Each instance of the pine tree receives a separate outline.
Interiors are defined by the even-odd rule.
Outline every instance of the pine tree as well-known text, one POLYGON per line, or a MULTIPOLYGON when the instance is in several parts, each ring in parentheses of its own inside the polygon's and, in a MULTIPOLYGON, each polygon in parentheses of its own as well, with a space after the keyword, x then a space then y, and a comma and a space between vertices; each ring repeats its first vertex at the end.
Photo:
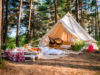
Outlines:
POLYGON ((58 0, 54 0, 55 12, 55 24, 57 22, 59 18, 58 11, 58 7, 57 3, 58 5, 58 0))
POLYGON ((3 0, 2 3, 2 43, 3 45, 3 41, 4 31, 4 8, 5 0, 3 0))
POLYGON ((81 24, 84 29, 85 29, 85 26, 83 24, 83 0, 79 1, 81 2, 81 24))
POLYGON ((20 0, 19 12, 18 21, 17 27, 16 40, 16 46, 19 46, 19 38, 20 26, 21 18, 21 14, 22 4, 23 0, 20 0))
POLYGON ((30 28, 31 24, 30 26, 31 22, 31 18, 32 10, 32 0, 30 0, 30 6, 29 15, 29 19, 28 30, 28 35, 27 40, 28 38, 27 43, 29 41, 30 37, 30 28))
POLYGON ((76 9, 76 21, 79 22, 79 0, 76 0, 75 11, 76 9))
POLYGON ((0 65, 2 61, 1 54, 1 38, 2 34, 1 36, 2 24, 2 0, 0 0, 0 65))
POLYGON ((72 14, 72 0, 70 0, 70 14, 72 14))
POLYGON ((97 29, 98 23, 98 9, 97 4, 97 0, 95 2, 95 37, 96 41, 98 36, 96 35, 98 35, 97 33, 98 29, 97 31, 98 27, 97 29))
POLYGON ((4 26, 4 38, 3 36, 4 41, 2 42, 7 43, 7 34, 8 30, 9 18, 9 0, 6 0, 6 13, 5 20, 6 22, 4 26))

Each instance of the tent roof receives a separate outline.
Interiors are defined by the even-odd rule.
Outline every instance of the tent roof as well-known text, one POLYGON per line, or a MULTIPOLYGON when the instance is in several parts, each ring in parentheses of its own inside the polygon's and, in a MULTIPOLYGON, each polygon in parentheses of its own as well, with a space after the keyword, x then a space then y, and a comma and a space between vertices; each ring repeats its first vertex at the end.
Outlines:
POLYGON ((60 20, 61 23, 62 21, 62 23, 70 32, 81 40, 86 41, 90 41, 90 40, 94 42, 96 42, 96 40, 89 35, 81 26, 82 25, 79 25, 77 21, 73 18, 69 12, 60 20))
POLYGON ((42 37, 47 36, 51 35, 51 34, 53 31, 57 26, 59 22, 61 22, 63 26, 63 28, 64 26, 66 30, 72 34, 70 35, 72 35, 77 38, 84 41, 89 41, 98 42, 88 34, 81 26, 82 25, 79 25, 77 21, 73 18, 69 12, 65 15, 65 16, 54 25, 51 29, 52 30, 50 30, 42 37))

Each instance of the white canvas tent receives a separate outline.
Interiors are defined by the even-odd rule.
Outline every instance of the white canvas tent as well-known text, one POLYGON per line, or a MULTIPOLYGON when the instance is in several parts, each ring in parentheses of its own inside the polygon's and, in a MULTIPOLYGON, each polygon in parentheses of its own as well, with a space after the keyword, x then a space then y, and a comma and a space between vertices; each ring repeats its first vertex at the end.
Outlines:
POLYGON ((74 44, 73 43, 76 39, 84 41, 93 43, 95 49, 98 49, 96 42, 98 42, 90 36, 77 22, 71 15, 72 14, 68 13, 66 15, 53 26, 51 30, 50 30, 42 37, 40 42, 40 46, 45 46, 49 44, 49 38, 47 37, 55 38, 59 38, 63 40, 63 41, 67 41, 68 43, 68 44, 72 45, 70 44, 74 44))

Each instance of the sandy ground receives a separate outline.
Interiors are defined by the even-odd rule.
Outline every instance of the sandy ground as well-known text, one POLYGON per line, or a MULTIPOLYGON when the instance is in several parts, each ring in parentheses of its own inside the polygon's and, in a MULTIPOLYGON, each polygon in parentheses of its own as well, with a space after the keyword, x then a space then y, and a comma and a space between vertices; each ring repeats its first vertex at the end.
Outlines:
POLYGON ((93 55, 89 53, 84 52, 86 53, 77 54, 79 55, 72 54, 68 55, 68 56, 56 59, 49 60, 45 59, 47 60, 44 59, 38 60, 35 62, 16 62, 18 63, 12 62, 8 62, 5 69, 1 70, 0 71, 0 75, 100 75, 100 53, 95 53, 95 55, 93 55))

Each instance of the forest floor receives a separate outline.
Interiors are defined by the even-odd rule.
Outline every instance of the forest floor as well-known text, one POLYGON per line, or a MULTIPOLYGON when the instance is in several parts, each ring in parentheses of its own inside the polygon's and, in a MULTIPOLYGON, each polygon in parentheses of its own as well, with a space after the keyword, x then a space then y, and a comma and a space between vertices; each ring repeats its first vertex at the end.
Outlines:
POLYGON ((14 63, 16 62, 10 62, 8 61, 6 65, 5 69, 0 70, 0 75, 100 75, 100 53, 95 53, 95 55, 93 55, 90 53, 84 52, 80 54, 75 55, 77 54, 71 54, 65 57, 60 58, 56 59, 48 60, 40 59, 42 60, 37 60, 37 61, 33 63, 34 62, 20 62, 14 63))

